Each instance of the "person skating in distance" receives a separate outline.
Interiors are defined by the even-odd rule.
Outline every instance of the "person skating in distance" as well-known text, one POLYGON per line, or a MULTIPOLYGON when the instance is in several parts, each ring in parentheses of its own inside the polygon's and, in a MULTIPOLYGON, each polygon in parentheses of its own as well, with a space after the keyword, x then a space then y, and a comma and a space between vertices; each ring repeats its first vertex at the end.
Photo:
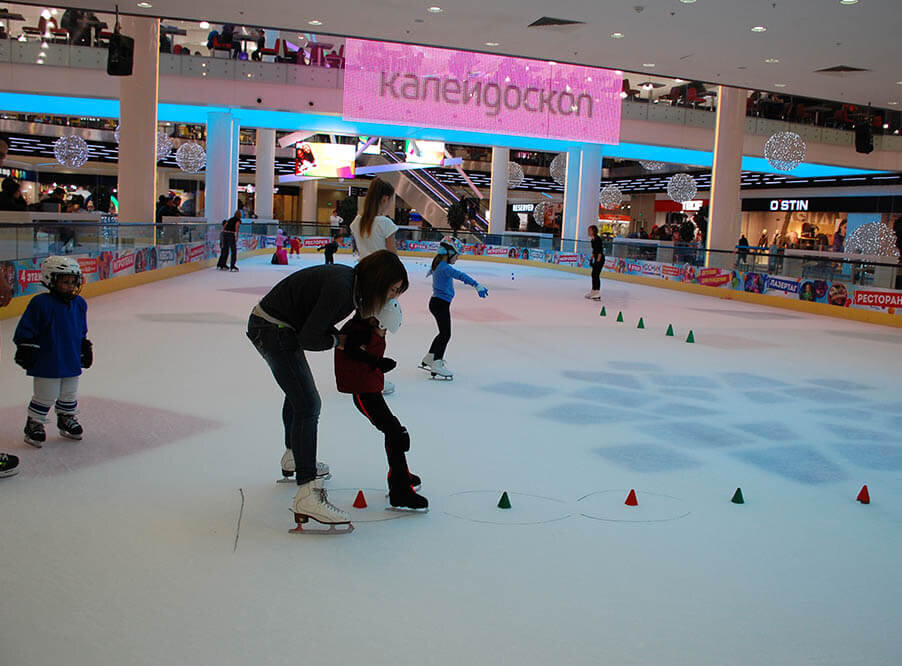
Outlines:
POLYGON ((445 363, 444 355, 451 336, 450 305, 455 293, 452 280, 456 279, 475 288, 480 298, 486 298, 489 290, 465 273, 452 267, 460 255, 461 247, 459 240, 445 238, 441 243, 438 251, 432 262, 431 268, 427 276, 431 275, 433 283, 433 294, 429 302, 429 309, 437 322, 438 332, 427 353, 422 360, 419 367, 430 372, 433 378, 449 380, 453 378, 453 374, 445 363))

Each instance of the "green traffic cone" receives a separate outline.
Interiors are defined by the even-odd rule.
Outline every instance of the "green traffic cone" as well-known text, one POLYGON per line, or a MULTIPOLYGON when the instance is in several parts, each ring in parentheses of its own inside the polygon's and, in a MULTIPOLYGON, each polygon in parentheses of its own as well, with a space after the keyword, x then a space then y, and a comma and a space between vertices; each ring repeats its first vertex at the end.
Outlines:
POLYGON ((732 503, 737 504, 744 504, 744 500, 741 488, 737 488, 731 500, 732 503))
POLYGON ((641 316, 637 326, 637 329, 645 329, 645 327, 644 322, 642 317, 641 316))
POLYGON ((672 324, 669 324, 667 329, 666 336, 674 336, 674 333, 672 324))
POLYGON ((621 323, 625 320, 623 318, 622 311, 619 311, 617 316, 616 321, 621 323))
POLYGON ((690 331, 686 340, 687 343, 695 343, 693 331, 690 330, 690 331))
POLYGON ((511 509, 511 504, 508 495, 507 491, 504 491, 498 503, 497 507, 501 509, 511 509))
POLYGON ((606 317, 606 310, 604 306, 603 306, 601 310, 600 315, 602 317, 606 317))

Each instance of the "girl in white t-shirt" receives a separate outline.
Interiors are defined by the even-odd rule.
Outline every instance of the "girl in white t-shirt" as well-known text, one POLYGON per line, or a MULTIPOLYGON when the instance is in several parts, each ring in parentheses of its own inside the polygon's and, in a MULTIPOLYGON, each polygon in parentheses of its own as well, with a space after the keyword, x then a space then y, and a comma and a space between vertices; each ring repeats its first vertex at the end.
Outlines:
POLYGON ((371 183, 366 195, 362 214, 356 216, 350 227, 361 260, 379 250, 387 250, 397 253, 394 235, 398 228, 390 218, 382 214, 394 195, 394 189, 392 185, 376 177, 371 183))

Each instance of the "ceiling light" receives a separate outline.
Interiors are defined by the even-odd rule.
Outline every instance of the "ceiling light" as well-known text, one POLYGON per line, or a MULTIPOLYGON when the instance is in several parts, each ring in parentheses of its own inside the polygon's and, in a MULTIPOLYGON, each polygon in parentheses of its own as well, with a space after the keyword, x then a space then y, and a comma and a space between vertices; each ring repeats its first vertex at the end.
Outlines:
POLYGON ((900 103, 896 101, 895 101, 888 102, 888 105, 892 105, 894 106, 899 104, 900 103))
POLYGON ((50 18, 51 17, 51 13, 48 9, 44 9, 41 13, 41 17, 45 19, 45 20, 50 18))
POLYGON ((859 0, 840 0, 840 4, 845 5, 852 5, 857 4, 859 0))
POLYGON ((309 21, 308 22, 309 25, 317 26, 322 25, 322 21, 314 19, 309 21))
POLYGON ((778 63, 781 61, 777 58, 768 58, 764 60, 766 61, 764 62, 771 64, 778 63))
POLYGON ((883 129, 889 129, 889 125, 888 123, 884 123, 882 126, 883 129))
POLYGON ((56 9, 52 9, 50 10, 51 14, 55 16, 58 12, 58 10, 56 9))
POLYGON ((43 51, 39 52, 39 57, 42 58, 46 56, 46 53, 42 50, 43 51))
POLYGON ((762 33, 766 31, 768 29, 764 26, 755 26, 750 29, 753 32, 758 33, 762 33))
POLYGON ((628 95, 625 91, 621 91, 620 94, 621 99, 625 99, 628 95))
POLYGON ((204 20, 205 21, 200 21, 199 26, 202 29, 208 29, 210 28, 210 24, 208 21, 204 20))
POLYGON ((774 87, 778 87, 783 88, 781 87, 786 87, 787 84, 783 83, 776 83, 775 82, 774 87))
POLYGON ((696 0, 679 0, 684 4, 692 4, 696 2, 696 0))
POLYGON ((431 6, 426 9, 431 13, 440 13, 443 11, 441 7, 435 6, 431 6))
POLYGON ((136 3, 138 4, 136 5, 141 8, 152 8, 152 4, 148 2, 144 1, 136 3))
POLYGON ((643 63, 643 67, 651 68, 655 67, 655 64, 653 63, 643 63))
POLYGON ((680 83, 685 83, 689 81, 681 79, 677 78, 679 79, 674 79, 674 82, 679 84, 680 83))
POLYGON ((42 64, 44 63, 43 59, 38 58, 36 62, 38 64, 42 64))
POLYGON ((610 38, 616 39, 620 39, 624 37, 623 33, 619 32, 614 32, 610 34, 610 38))
POLYGON ((491 47, 495 47, 499 46, 499 43, 497 42, 485 42, 485 45, 491 47))
POLYGON ((48 44, 45 39, 41 44, 41 48, 44 49, 48 48, 48 44))
POLYGON ((902 81, 897 81, 896 84, 898 85, 902 85, 902 81))

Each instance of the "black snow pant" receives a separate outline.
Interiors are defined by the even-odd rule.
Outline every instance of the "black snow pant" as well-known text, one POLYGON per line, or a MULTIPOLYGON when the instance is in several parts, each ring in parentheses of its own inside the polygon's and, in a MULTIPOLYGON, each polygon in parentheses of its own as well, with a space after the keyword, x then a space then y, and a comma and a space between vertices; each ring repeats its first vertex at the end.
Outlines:
POLYGON ((592 290, 596 291, 600 290, 600 275, 602 271, 604 264, 604 257, 599 261, 593 262, 592 267, 591 277, 592 283, 592 290))
POLYGON ((381 392, 377 393, 357 393, 353 394, 354 403, 357 408, 378 430, 384 434, 385 442, 385 449, 389 467, 388 485, 390 490, 397 484, 401 487, 410 485, 409 472, 405 455, 410 447, 410 439, 407 430, 394 415, 389 408, 381 392))
POLYGON ((442 299, 436 297, 432 297, 429 302, 429 309, 436 321, 439 330, 430 347, 429 352, 433 354, 436 360, 444 358, 444 354, 451 337, 451 328, 450 303, 442 299))

